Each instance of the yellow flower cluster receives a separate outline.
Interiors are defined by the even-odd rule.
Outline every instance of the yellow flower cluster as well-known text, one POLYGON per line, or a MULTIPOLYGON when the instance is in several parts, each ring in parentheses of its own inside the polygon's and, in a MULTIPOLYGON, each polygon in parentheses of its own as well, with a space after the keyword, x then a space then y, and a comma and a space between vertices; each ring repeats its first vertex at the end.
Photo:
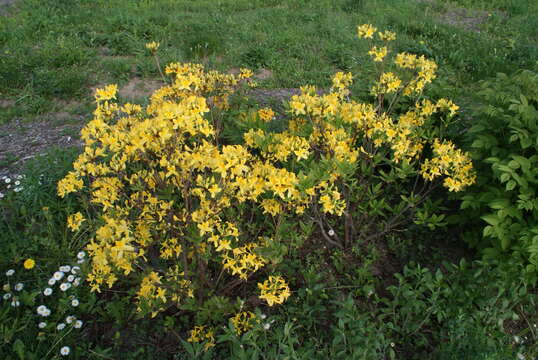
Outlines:
POLYGON ((190 337, 186 341, 193 343, 198 343, 205 342, 204 348, 207 350, 215 345, 214 332, 213 330, 202 325, 200 326, 195 326, 190 332, 190 337))
POLYGON ((337 72, 332 79, 332 86, 331 91, 339 94, 342 96, 348 96, 350 93, 349 88, 351 85, 353 80, 353 76, 351 73, 337 72))
POLYGON ((377 62, 382 62, 386 56, 388 52, 388 48, 386 46, 380 47, 375 46, 367 53, 372 56, 374 61, 377 62))
POLYGON ((263 108, 258 110, 258 115, 260 119, 266 122, 269 122, 274 119, 275 115, 274 111, 270 108, 263 108))
POLYGON ((248 331, 253 327, 255 322, 259 321, 254 313, 247 311, 241 311, 231 318, 231 321, 237 334, 240 335, 248 331))
POLYGON ((258 283, 258 288, 261 290, 260 299, 265 300, 269 306, 273 306, 275 304, 282 304, 290 295, 290 290, 288 285, 285 281, 281 276, 269 276, 269 278, 262 283, 258 283))
POLYGON ((363 24, 363 25, 358 26, 357 30, 358 32, 358 37, 361 38, 368 38, 372 39, 374 35, 377 30, 377 28, 376 28, 371 25, 367 24, 363 24))
POLYGON ((86 220, 80 212, 77 212, 77 213, 70 215, 67 220, 67 226, 73 231, 77 231, 80 227, 82 223, 86 220))
MULTIPOLYGON (((130 275, 141 279, 137 299, 160 309, 172 302, 180 306, 182 301, 204 291, 220 270, 244 280, 273 260, 265 257, 268 238, 278 241, 268 228, 254 238, 244 222, 244 211, 268 215, 277 225, 283 216, 311 211, 333 217, 342 215, 347 207, 343 182, 358 173, 359 161, 372 159, 381 146, 393 150, 389 162, 411 161, 427 180, 446 175, 444 185, 455 192, 474 181, 471 163, 467 155, 447 143, 425 137, 427 121, 438 111, 456 112, 458 106, 443 98, 436 103, 426 100, 419 101, 405 113, 395 116, 381 106, 355 102, 348 97, 353 78, 351 73, 338 73, 333 77, 331 92, 320 95, 313 86, 305 86, 289 100, 289 128, 279 133, 267 131, 264 122, 252 121, 244 135, 244 145, 223 145, 219 136, 229 105, 229 99, 253 74, 244 68, 238 76, 205 70, 202 65, 173 63, 164 68, 173 81, 154 92, 147 106, 115 103, 117 86, 108 86, 95 92, 97 106, 93 118, 81 132, 86 146, 74 164, 74 170, 58 183, 58 194, 63 197, 76 191, 98 210, 87 249, 92 260, 88 280, 93 292, 112 286, 120 279, 130 275), (419 164, 424 149, 433 148, 434 157, 419 164), (158 271, 151 271, 156 262, 163 264, 158 271), (142 276, 139 269, 147 269, 142 276)), ((376 95, 409 95, 420 90, 435 77, 436 64, 416 55, 398 54, 395 61, 397 66, 413 73, 411 79, 386 71, 374 87, 376 95)), ((289 289, 282 277, 271 277, 259 286, 268 305, 282 303, 289 295, 289 289)), ((252 112, 253 116, 269 122, 275 112, 267 108, 252 112)), ((362 25, 358 30, 361 37, 372 38, 377 30, 372 25, 362 25)), ((77 230, 84 220, 79 213, 68 218, 70 228, 77 230)), ((381 40, 390 41, 394 36, 390 32, 378 33, 381 40)), ((386 62, 388 51, 377 49, 375 56, 382 56, 386 62)), ((192 338, 200 338, 201 329, 192 338)))
POLYGON ((459 149, 456 149, 454 145, 449 141, 440 142, 437 138, 433 145, 433 149, 434 157, 425 161, 422 165, 421 172, 423 177, 428 180, 432 180, 438 176, 445 175, 444 186, 451 191, 460 191, 465 187, 474 183, 477 178, 472 171, 472 163, 470 157, 459 149))
MULTIPOLYGON (((141 284, 139 291, 137 293, 137 297, 140 302, 145 302, 153 308, 157 308, 156 303, 162 304, 166 303, 166 290, 162 287, 161 277, 157 273, 152 271, 152 272, 143 278, 141 284)), ((156 316, 158 312, 153 310, 152 317, 156 316)), ((142 310, 139 306, 138 311, 142 310)))

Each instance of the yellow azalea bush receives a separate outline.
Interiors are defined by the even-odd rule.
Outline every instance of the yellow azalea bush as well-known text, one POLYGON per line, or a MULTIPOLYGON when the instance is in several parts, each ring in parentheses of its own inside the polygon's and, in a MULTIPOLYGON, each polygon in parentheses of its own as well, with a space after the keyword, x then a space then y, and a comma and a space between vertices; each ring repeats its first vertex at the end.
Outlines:
MULTIPOLYGON (((253 279, 258 282, 259 298, 270 306, 283 303, 292 294, 286 280, 279 276, 263 275, 261 271, 271 273, 279 263, 274 251, 275 244, 290 243, 284 224, 296 224, 299 217, 314 222, 329 245, 343 248, 356 241, 384 235, 401 223, 401 218, 419 210, 433 184, 441 183, 451 191, 458 191, 475 181, 471 161, 467 155, 430 131, 437 116, 452 116, 458 107, 447 99, 432 101, 421 96, 423 90, 435 77, 436 63, 423 57, 404 53, 392 57, 388 44, 396 35, 388 31, 380 33, 370 24, 358 28, 359 37, 382 41, 383 45, 373 45, 369 53, 375 62, 384 65, 371 89, 374 103, 363 103, 350 99, 353 74, 340 72, 333 77, 331 90, 321 96, 313 86, 305 86, 290 100, 286 128, 283 132, 270 131, 269 126, 277 114, 270 108, 259 109, 245 133, 241 144, 228 144, 221 135, 235 121, 229 100, 244 86, 251 85, 252 72, 246 68, 236 75, 207 70, 201 65, 173 63, 164 68, 170 82, 153 93, 147 106, 117 102, 117 86, 110 85, 95 92, 97 106, 93 118, 81 132, 86 147, 74 164, 74 170, 58 183, 58 194, 63 197, 76 192, 96 216, 90 220, 77 213, 68 218, 69 227, 76 232, 84 222, 91 235, 86 248, 92 260, 87 279, 94 292, 120 285, 128 279, 136 279, 138 310, 155 316, 170 307, 193 309, 215 294, 233 296, 235 289, 253 279), (375 196, 395 190, 398 200, 403 189, 394 185, 413 177, 416 187, 407 191, 403 205, 386 210, 375 196), (409 109, 395 111, 398 100, 403 97, 419 97, 409 109), (382 221, 375 221, 375 215, 387 210, 394 216, 381 215, 382 221)), ((191 330, 189 341, 214 344, 212 330, 200 325, 191 330)), ((238 332, 247 331, 253 316, 245 313, 231 320, 238 332)), ((150 42, 148 49, 156 53, 159 44, 150 42)))

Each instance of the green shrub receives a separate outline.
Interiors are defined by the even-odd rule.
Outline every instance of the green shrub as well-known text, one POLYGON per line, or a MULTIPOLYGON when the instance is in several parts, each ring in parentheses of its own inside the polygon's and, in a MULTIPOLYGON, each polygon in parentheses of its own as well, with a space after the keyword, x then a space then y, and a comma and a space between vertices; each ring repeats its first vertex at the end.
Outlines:
POLYGON ((479 225, 482 231, 482 235, 470 232, 466 236, 467 241, 481 250, 486 258, 499 259, 509 257, 513 261, 526 264, 526 271, 534 282, 538 271, 538 123, 538 74, 530 71, 522 71, 510 76, 499 74, 494 79, 482 82, 479 94, 481 104, 475 108, 473 114, 473 125, 468 132, 468 137, 478 169, 478 181, 463 198, 462 209, 469 209, 469 218, 483 220, 479 225))

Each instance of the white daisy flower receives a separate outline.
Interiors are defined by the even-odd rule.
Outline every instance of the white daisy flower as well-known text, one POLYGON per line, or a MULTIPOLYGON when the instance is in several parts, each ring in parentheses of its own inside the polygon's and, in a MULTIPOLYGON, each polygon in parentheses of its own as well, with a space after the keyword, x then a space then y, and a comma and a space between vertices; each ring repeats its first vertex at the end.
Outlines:
POLYGON ((5 300, 9 300, 11 298, 12 294, 11 293, 7 293, 3 295, 3 299, 5 300))
POLYGON ((59 281, 63 278, 64 274, 63 272, 59 271, 58 271, 53 274, 53 278, 57 281, 59 281))
POLYGON ((75 277, 74 275, 70 275, 67 277, 67 281, 69 282, 73 282, 75 278, 75 277))
POLYGON ((73 326, 78 329, 82 327, 83 323, 81 320, 76 320, 73 326))
POLYGON ((86 255, 87 254, 83 251, 81 251, 77 254, 77 258, 80 259, 84 259, 86 255))
POLYGON ((46 288, 45 290, 44 288, 43 294, 46 296, 48 296, 52 294, 53 290, 50 288, 46 288))
POLYGON ((52 286, 55 285, 56 281, 54 278, 52 278, 48 280, 48 285, 52 286))
POLYGON ((59 331, 63 330, 66 326, 66 324, 64 323, 59 323, 56 328, 59 331))
POLYGON ((43 317, 47 317, 51 314, 51 310, 47 308, 48 309, 44 309, 46 310, 41 314, 43 317))
POLYGON ((60 286, 60 290, 63 291, 67 291, 72 286, 71 283, 62 283, 60 286))
POLYGON ((46 327, 47 326, 46 322, 40 322, 38 325, 39 328, 42 329, 46 327))
POLYGON ((76 317, 72 315, 68 316, 67 316, 65 321, 66 321, 67 324, 70 324, 74 322, 75 320, 76 322, 76 317))
POLYGON ((71 270, 71 273, 75 275, 80 271, 80 267, 78 266, 73 266, 71 270))
POLYGON ((23 190, 23 187, 15 187, 14 190, 14 192, 19 192, 23 190))
POLYGON ((24 288, 24 284, 22 283, 17 283, 14 288, 16 291, 20 291, 24 288))
POLYGON ((261 314, 261 316, 260 316, 262 320, 266 319, 267 315, 265 314, 261 314))
POLYGON ((75 286, 75 287, 80 285, 81 278, 79 277, 77 277, 73 282, 73 286, 75 286))
POLYGON ((9 277, 13 275, 14 275, 15 271, 14 269, 10 269, 4 274, 9 277))
POLYGON ((37 312, 38 314, 43 316, 43 314, 47 309, 48 308, 44 305, 41 305, 37 307, 37 312))
POLYGON ((271 326, 271 324, 269 323, 265 323, 264 325, 264 329, 267 330, 269 330, 271 326))
POLYGON ((15 298, 14 298, 11 303, 12 308, 13 307, 17 307, 20 306, 20 302, 15 298))
POLYGON ((70 272, 71 268, 69 265, 65 265, 63 266, 62 266, 58 269, 61 271, 65 273, 70 272))
POLYGON ((4 197, 4 195, 1 191, 0 194, 0 199, 4 197))
POLYGON ((69 355, 70 351, 70 348, 67 346, 65 346, 60 349, 60 353, 62 356, 66 356, 69 355))
POLYGON ((334 230, 330 229, 328 232, 329 237, 330 236, 334 236, 335 234, 334 230))
POLYGON ((15 187, 16 186, 19 186, 20 184, 20 180, 19 182, 18 180, 14 182, 15 187))
POLYGON ((78 299, 74 299, 71 301, 71 304, 73 307, 77 307, 79 305, 79 301, 78 299))
POLYGON ((11 181, 11 179, 7 177, 6 177, 4 181, 5 181, 6 184, 9 184, 11 181))

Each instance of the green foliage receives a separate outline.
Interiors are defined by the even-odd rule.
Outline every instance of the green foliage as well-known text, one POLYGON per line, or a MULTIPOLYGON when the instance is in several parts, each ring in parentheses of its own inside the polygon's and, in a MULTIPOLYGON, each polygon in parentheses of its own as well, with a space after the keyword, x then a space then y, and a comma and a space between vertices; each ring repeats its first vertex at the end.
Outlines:
POLYGON ((479 166, 478 184, 463 197, 462 209, 468 209, 475 215, 472 219, 482 218, 482 236, 475 234, 468 234, 466 238, 471 244, 481 249, 486 258, 500 259, 508 255, 513 261, 527 264, 525 271, 531 275, 531 279, 535 282, 538 269, 538 166, 538 141, 538 74, 530 71, 522 71, 512 76, 498 74, 496 78, 483 82, 479 93, 480 103, 473 111, 473 125, 468 132, 468 137, 474 158, 479 166))

